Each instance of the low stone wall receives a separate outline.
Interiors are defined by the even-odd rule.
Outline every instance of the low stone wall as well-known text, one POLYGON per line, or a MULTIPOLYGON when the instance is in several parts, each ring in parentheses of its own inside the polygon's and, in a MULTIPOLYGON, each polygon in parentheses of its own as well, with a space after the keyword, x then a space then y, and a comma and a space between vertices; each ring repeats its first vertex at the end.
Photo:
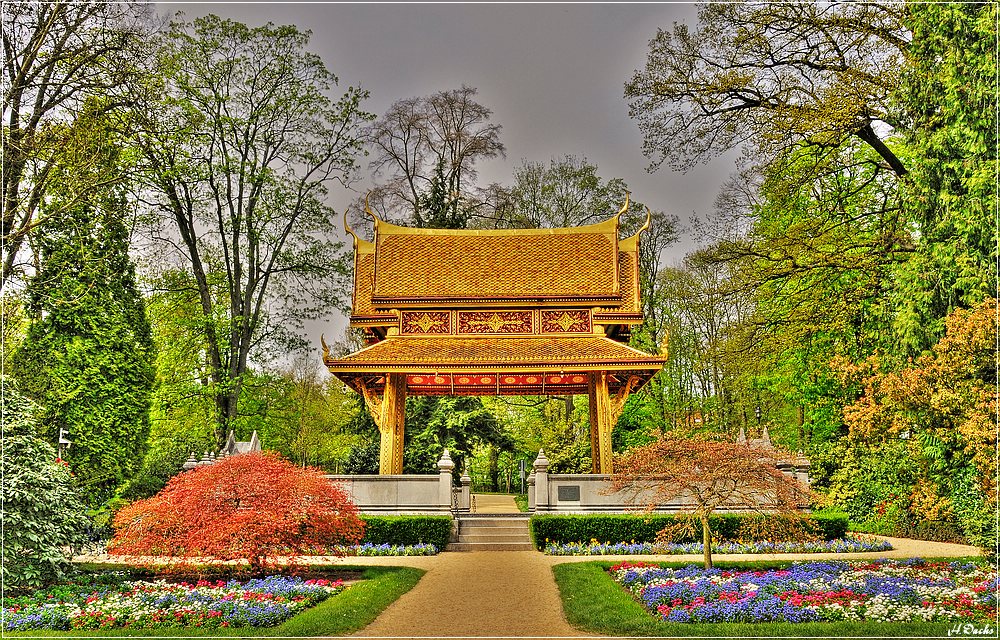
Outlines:
POLYGON ((406 514, 451 513, 451 489, 449 484, 449 498, 442 506, 440 498, 440 481, 437 475, 328 475, 327 478, 343 486, 362 513, 377 514, 406 514))
MULTIPOLYGON (((654 501, 655 489, 610 492, 610 474, 548 474, 548 462, 542 451, 532 467, 534 472, 528 479, 529 511, 540 513, 621 513, 645 511, 645 507, 654 501)), ((655 506, 654 511, 670 513, 684 510, 692 504, 688 499, 678 498, 655 506)), ((808 484, 808 466, 803 465, 781 464, 778 469, 808 484)), ((750 505, 733 505, 717 508, 718 512, 737 512, 746 511, 750 505)))
POLYGON ((453 494, 451 470, 455 467, 446 450, 438 463, 439 471, 438 475, 417 475, 413 474, 395 475, 330 475, 324 476, 344 487, 361 513, 410 515, 429 514, 450 514, 456 506, 453 494))

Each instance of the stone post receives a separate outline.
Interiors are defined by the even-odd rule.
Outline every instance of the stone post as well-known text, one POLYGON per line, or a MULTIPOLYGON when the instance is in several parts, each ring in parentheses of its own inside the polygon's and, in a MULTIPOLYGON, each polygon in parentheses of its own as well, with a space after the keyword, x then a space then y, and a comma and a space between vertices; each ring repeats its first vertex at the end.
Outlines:
POLYGON ((535 482, 534 483, 535 488, 534 492, 535 498, 535 511, 549 511, 549 501, 547 475, 548 461, 542 449, 540 449, 537 457, 533 464, 535 482))
POLYGON ((802 451, 799 451, 795 460, 795 477, 808 487, 810 483, 809 474, 811 465, 809 460, 804 455, 802 451))
POLYGON ((466 466, 460 479, 461 488, 458 509, 459 513, 470 513, 471 497, 471 478, 468 474, 466 466))
POLYGON ((527 477, 527 486, 528 508, 529 512, 535 511, 535 479, 534 472, 527 477))
POLYGON ((452 477, 451 473, 455 466, 454 462, 450 458, 449 451, 445 449, 438 463, 440 483, 439 498, 439 506, 442 511, 450 512, 452 507, 452 477))

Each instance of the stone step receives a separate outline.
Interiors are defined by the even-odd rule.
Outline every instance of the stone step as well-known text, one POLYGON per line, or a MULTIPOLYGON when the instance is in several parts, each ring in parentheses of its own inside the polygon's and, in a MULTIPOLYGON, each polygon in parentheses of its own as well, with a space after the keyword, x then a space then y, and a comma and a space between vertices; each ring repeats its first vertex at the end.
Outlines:
POLYGON ((529 531, 527 527, 495 527, 471 525, 467 523, 459 524, 459 533, 472 532, 479 533, 490 532, 494 532, 507 535, 520 534, 528 535, 529 531))
POLYGON ((486 526, 519 526, 528 527, 528 518, 511 518, 492 516, 484 516, 474 517, 460 516, 458 519, 460 523, 468 523, 486 526))
POLYGON ((465 552, 488 551, 531 551, 535 550, 534 546, 529 542, 518 543, 518 542, 458 542, 448 544, 446 551, 465 552))
POLYGON ((520 542, 530 543, 530 537, 525 534, 515 534, 509 535, 489 533, 482 533, 468 534, 462 533, 459 537, 459 542, 483 542, 514 543, 522 543, 520 542))

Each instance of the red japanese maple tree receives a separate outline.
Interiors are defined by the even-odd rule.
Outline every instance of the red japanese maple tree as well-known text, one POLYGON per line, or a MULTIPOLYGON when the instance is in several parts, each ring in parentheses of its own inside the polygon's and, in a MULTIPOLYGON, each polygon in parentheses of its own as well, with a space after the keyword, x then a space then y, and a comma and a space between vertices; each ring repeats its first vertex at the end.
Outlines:
POLYGON ((779 470, 780 463, 793 457, 791 453, 756 444, 716 441, 699 437, 685 438, 659 433, 655 441, 616 458, 611 489, 634 495, 635 502, 644 503, 650 512, 659 504, 667 504, 679 498, 685 499, 678 512, 685 517, 677 531, 667 528, 660 532, 664 538, 683 530, 692 531, 695 521, 700 525, 704 548, 704 567, 713 567, 711 548, 713 537, 708 518, 718 510, 731 509, 768 514, 780 514, 790 518, 803 517, 801 509, 809 504, 814 497, 807 485, 779 470))
POLYGON ((274 563, 279 556, 294 557, 337 545, 357 544, 363 536, 364 524, 345 491, 325 478, 319 469, 297 467, 276 454, 268 452, 237 455, 176 475, 159 494, 123 507, 113 520, 116 533, 108 548, 111 553, 130 555, 165 556, 178 560, 205 557, 227 560, 246 560, 255 573, 274 563))

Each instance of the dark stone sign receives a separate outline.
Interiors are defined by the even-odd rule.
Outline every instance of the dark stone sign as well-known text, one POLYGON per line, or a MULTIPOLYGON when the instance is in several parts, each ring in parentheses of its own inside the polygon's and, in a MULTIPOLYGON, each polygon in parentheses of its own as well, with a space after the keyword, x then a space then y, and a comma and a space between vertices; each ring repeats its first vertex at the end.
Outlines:
POLYGON ((559 486, 557 497, 558 501, 580 501, 580 485, 572 485, 570 486, 559 486))

